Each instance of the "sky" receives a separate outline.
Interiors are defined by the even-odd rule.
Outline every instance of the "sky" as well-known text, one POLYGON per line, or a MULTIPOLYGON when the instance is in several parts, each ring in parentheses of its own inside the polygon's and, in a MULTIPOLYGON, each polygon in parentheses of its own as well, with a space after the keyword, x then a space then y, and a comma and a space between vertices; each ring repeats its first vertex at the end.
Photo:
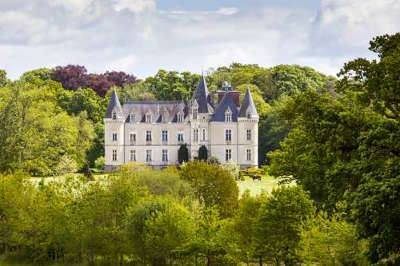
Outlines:
POLYGON ((369 41, 375 36, 400 31, 400 0, 216 0, 0 0, 0 69, 5 69, 10 79, 16 79, 26 71, 42 67, 54 67, 60 65, 77 64, 86 66, 89 72, 100 73, 109 70, 124 71, 142 78, 153 75, 160 69, 194 72, 198 73, 236 62, 269 67, 280 64, 297 64, 310 66, 323 73, 335 75, 346 61, 359 57, 373 58, 373 54, 368 51, 369 41))

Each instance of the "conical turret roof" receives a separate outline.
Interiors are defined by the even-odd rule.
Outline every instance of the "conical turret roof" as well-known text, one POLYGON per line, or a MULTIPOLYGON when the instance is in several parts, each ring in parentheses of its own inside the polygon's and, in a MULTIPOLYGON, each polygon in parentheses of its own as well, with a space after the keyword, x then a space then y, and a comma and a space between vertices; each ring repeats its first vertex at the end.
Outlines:
POLYGON ((114 89, 111 95, 109 103, 106 111, 106 115, 105 118, 112 118, 112 113, 114 109, 116 111, 118 116, 123 116, 123 113, 122 108, 115 89, 114 89))
POLYGON ((248 114, 252 117, 258 117, 258 113, 257 112, 256 107, 252 98, 252 96, 249 88, 247 88, 244 99, 243 103, 241 106, 239 113, 239 117, 247 117, 247 113, 248 114))
POLYGON ((200 81, 194 93, 193 98, 197 101, 198 107, 198 112, 201 113, 209 113, 208 102, 208 96, 209 94, 207 86, 204 75, 202 75, 200 79, 200 81))

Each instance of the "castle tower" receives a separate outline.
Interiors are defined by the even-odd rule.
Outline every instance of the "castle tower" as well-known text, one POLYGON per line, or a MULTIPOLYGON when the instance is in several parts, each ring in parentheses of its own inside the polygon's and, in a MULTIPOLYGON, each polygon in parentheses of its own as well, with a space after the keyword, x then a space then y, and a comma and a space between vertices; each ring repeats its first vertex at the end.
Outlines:
POLYGON ((106 171, 110 171, 116 168, 125 163, 124 148, 124 125, 125 119, 123 111, 116 92, 117 91, 113 90, 106 112, 104 120, 105 132, 104 138, 105 144, 105 165, 106 171))
POLYGON ((239 111, 238 122, 238 132, 240 132, 238 144, 238 150, 239 148, 238 157, 238 164, 248 167, 256 167, 258 164, 258 125, 259 117, 249 88, 247 88, 243 102, 239 111))

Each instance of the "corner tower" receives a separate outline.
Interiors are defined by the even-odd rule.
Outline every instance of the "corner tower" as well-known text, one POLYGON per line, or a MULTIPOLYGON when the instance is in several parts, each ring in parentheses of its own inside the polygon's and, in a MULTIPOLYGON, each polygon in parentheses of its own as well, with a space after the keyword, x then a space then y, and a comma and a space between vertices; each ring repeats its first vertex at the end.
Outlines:
POLYGON ((239 154, 238 162, 241 166, 250 167, 257 167, 258 163, 258 125, 259 117, 249 88, 247 88, 244 99, 239 111, 238 120, 238 131, 240 132, 238 144, 239 154))
POLYGON ((113 90, 110 99, 106 112, 104 120, 105 133, 104 137, 105 145, 105 170, 109 171, 113 170, 117 168, 121 165, 125 163, 124 152, 124 125, 125 119, 123 111, 117 94, 115 90, 113 90))

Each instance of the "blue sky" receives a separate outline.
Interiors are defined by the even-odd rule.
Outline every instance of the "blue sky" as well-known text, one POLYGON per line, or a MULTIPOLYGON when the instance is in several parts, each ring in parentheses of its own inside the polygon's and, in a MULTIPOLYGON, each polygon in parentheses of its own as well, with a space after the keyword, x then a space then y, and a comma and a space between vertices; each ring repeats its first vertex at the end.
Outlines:
POLYGON ((12 79, 17 79, 22 72, 41 67, 53 67, 58 65, 75 64, 85 65, 90 72, 103 72, 107 70, 122 70, 137 75, 140 79, 155 74, 159 68, 182 71, 187 70, 198 73, 235 62, 258 64, 262 66, 270 67, 279 64, 294 64, 307 65, 327 74, 336 74, 345 62, 356 57, 370 57, 374 56, 367 50, 369 41, 373 36, 400 31, 400 0, 394 0, 246 0, 194 1, 182 0, 0 0, 0 69, 6 69, 12 79))

